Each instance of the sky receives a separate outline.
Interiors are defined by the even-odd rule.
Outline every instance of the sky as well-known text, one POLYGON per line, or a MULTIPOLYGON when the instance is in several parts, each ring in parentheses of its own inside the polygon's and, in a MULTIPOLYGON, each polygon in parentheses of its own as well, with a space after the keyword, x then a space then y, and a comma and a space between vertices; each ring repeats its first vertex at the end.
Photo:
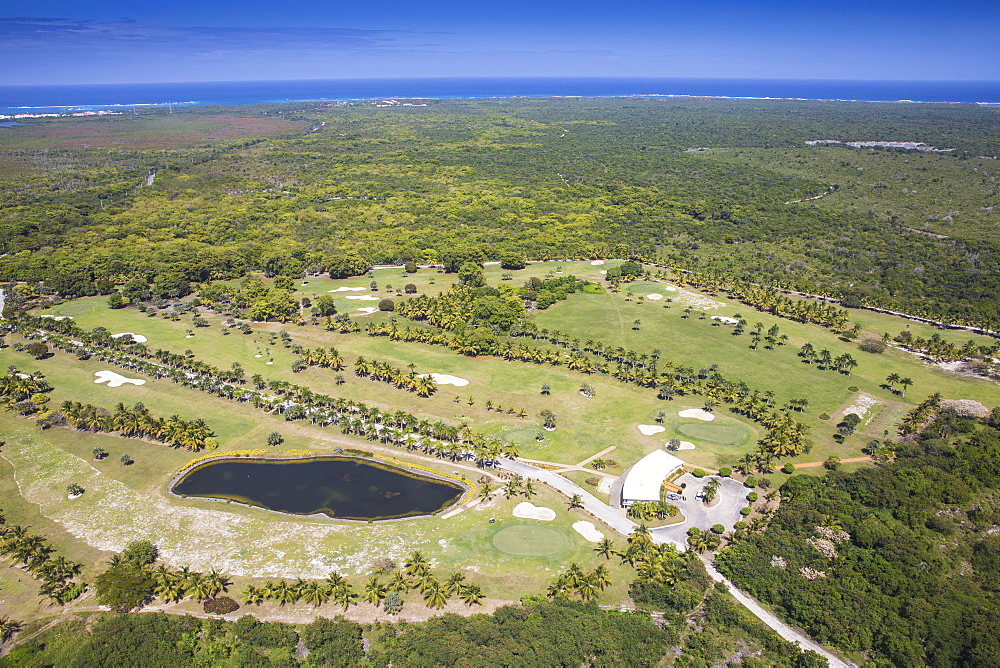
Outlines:
POLYGON ((130 83, 351 78, 561 76, 909 80, 1000 80, 1000 0, 936 0, 811 2, 807 0, 387 0, 289 0, 265 3, 258 0, 183 0, 148 2, 113 0, 34 0, 0 14, 0 84, 130 83))

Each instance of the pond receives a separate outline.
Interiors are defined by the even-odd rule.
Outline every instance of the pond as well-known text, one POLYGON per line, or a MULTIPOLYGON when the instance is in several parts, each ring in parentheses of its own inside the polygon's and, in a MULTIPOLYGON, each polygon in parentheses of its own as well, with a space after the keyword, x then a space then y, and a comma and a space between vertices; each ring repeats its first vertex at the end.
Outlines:
POLYGON ((170 488, 173 493, 186 497, 204 497, 235 501, 279 512, 303 515, 321 514, 340 519, 365 520, 383 520, 433 514, 455 502, 466 491, 456 483, 384 465, 372 461, 352 458, 323 457, 305 459, 271 460, 223 459, 208 462, 187 472, 170 488))

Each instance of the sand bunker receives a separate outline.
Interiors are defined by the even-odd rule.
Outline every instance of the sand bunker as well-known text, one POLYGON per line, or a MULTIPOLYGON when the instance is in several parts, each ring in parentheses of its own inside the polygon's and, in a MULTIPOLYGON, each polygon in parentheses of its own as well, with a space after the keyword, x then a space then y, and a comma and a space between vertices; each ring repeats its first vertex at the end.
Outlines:
POLYGON ((326 291, 331 293, 335 293, 347 291, 362 291, 367 288, 361 287, 338 287, 338 288, 326 291))
POLYGON ((460 387, 467 386, 470 382, 466 379, 446 374, 431 373, 421 375, 432 378, 438 385, 452 385, 460 387))
POLYGON ((365 295, 357 296, 353 295, 351 296, 347 296, 344 298, 351 300, 377 301, 381 298, 375 296, 369 295, 365 295))
POLYGON ((572 525, 573 529, 577 531, 584 539, 590 542, 599 542, 605 537, 590 521, 579 521, 572 525))
POLYGON ((128 383, 139 386, 147 382, 143 379, 131 379, 109 370, 96 372, 97 379, 93 382, 98 383, 108 382, 108 387, 116 388, 128 383))
POLYGON ((651 293, 651 294, 646 295, 646 299, 653 300, 653 301, 660 300, 664 298, 662 294, 655 293, 651 293))
POLYGON ((695 449, 695 445, 691 442, 685 441, 681 441, 678 450, 691 450, 695 449))
POLYGON ((715 419, 715 416, 711 413, 702 409, 689 409, 680 411, 678 415, 685 418, 692 418, 705 421, 711 421, 715 419))
POLYGON ((637 427, 640 432, 644 435, 648 436, 656 434, 665 431, 665 427, 658 425, 638 425, 637 427))
POLYGON ((722 322, 726 324, 736 324, 739 322, 738 319, 726 316, 711 316, 711 319, 716 320, 722 322))
POLYGON ((539 507, 527 502, 522 502, 513 509, 513 515, 518 518, 527 519, 532 519, 544 521, 550 521, 555 519, 556 513, 552 509, 545 507, 539 507))
POLYGON ((74 318, 71 316, 66 316, 62 315, 58 316, 52 315, 42 315, 41 318, 46 318, 53 319, 58 321, 65 320, 69 319, 70 320, 74 318))
POLYGON ((371 314, 379 310, 377 307, 361 307, 356 310, 364 314, 371 314))
POLYGON ((131 335, 133 339, 136 343, 144 343, 148 341, 148 338, 142 335, 137 334, 130 332, 124 332, 126 333, 113 334, 111 338, 120 338, 129 335, 131 335))
POLYGON ((605 262, 602 260, 595 260, 590 263, 593 266, 599 266, 604 264, 605 262))

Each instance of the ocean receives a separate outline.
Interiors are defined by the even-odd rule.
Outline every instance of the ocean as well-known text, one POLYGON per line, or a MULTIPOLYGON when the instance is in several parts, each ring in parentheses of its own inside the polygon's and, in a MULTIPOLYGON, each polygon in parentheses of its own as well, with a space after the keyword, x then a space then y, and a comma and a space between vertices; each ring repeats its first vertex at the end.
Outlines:
POLYGON ((364 79, 67 85, 0 86, 0 114, 44 113, 172 106, 217 106, 267 104, 305 101, 451 99, 654 97, 696 97, 962 103, 1000 104, 1000 81, 875 81, 752 79, 616 78, 413 78, 409 79, 364 79))

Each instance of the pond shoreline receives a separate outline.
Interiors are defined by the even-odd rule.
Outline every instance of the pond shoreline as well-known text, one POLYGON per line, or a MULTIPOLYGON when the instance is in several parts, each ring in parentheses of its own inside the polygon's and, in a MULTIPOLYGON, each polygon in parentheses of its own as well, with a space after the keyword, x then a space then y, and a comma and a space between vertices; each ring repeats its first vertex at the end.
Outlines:
POLYGON ((403 465, 389 464, 375 457, 328 454, 279 456, 271 457, 260 455, 244 456, 222 453, 218 455, 199 460, 182 468, 168 483, 166 489, 168 496, 180 499, 218 502, 262 510, 290 517, 366 524, 409 520, 436 517, 451 509, 468 496, 472 487, 451 477, 424 469, 411 469, 403 465), (359 462, 370 466, 416 479, 428 479, 460 489, 460 494, 433 513, 400 517, 390 517, 375 519, 362 519, 339 517, 320 512, 314 513, 295 513, 268 508, 264 506, 226 498, 178 494, 174 489, 184 478, 195 471, 210 465, 222 462, 305 462, 314 460, 335 460, 349 462, 359 462))

